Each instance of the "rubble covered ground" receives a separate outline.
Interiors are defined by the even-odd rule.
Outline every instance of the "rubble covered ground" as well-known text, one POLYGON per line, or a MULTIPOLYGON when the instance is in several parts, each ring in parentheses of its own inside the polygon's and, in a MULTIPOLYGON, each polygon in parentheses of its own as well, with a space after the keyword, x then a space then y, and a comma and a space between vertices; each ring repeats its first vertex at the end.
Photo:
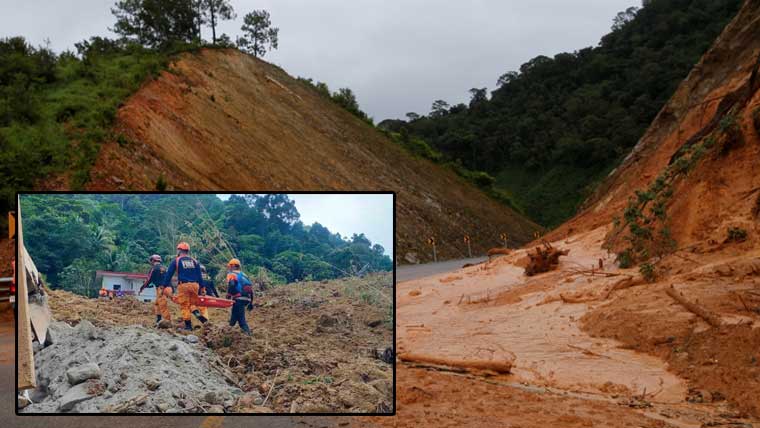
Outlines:
POLYGON ((652 284, 645 281, 636 268, 623 269, 614 264, 614 256, 601 247, 608 228, 601 228, 550 242, 553 247, 569 251, 552 271, 529 277, 523 272, 531 246, 481 264, 397 285, 398 356, 401 361, 408 355, 432 356, 441 361, 513 361, 511 373, 461 371, 459 363, 443 366, 412 362, 398 362, 397 417, 355 418, 352 426, 410 427, 423 426, 451 427, 558 426, 659 427, 758 426, 760 381, 760 255, 756 241, 713 246, 699 251, 679 251, 659 264, 663 277, 652 284), (665 293, 672 283, 690 300, 698 303, 721 319, 722 325, 715 328, 665 293))
MULTIPOLYGON (((238 327, 228 327, 229 309, 209 309, 210 323, 202 326, 194 319, 194 332, 186 333, 173 328, 159 329, 154 327, 153 305, 130 297, 112 300, 89 299, 65 291, 53 290, 49 302, 56 322, 52 326, 53 345, 35 351, 39 386, 31 395, 33 403, 21 410, 28 412, 61 412, 288 413, 292 412, 359 413, 391 411, 393 400, 393 365, 379 357, 382 351, 393 346, 392 304, 393 278, 390 272, 358 278, 304 282, 269 288, 256 299, 257 306, 246 315, 253 334, 247 337, 238 327)), ((175 326, 180 318, 178 305, 170 304, 175 326)))

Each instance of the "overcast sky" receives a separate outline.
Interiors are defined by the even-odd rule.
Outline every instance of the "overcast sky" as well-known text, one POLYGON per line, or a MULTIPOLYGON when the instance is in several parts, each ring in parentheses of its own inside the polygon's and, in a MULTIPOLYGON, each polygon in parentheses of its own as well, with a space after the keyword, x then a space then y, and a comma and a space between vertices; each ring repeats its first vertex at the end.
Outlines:
MULTIPOLYGON (((393 196, 384 194, 289 194, 290 199, 294 200, 302 222, 307 226, 317 222, 329 229, 333 233, 340 233, 342 237, 349 238, 354 234, 364 233, 367 238, 374 244, 380 244, 386 249, 385 253, 393 258, 393 196)), ((228 199, 230 195, 217 195, 224 200, 228 199)))
MULTIPOLYGON (((235 22, 223 22, 220 29, 234 37, 238 34, 243 15, 254 9, 266 9, 270 11, 274 25, 280 27, 280 49, 269 54, 266 59, 281 66, 293 76, 303 76, 326 82, 332 89, 347 86, 354 90, 363 109, 378 121, 388 118, 402 118, 406 112, 428 113, 433 100, 442 99, 452 104, 469 100, 467 90, 473 87, 494 88, 497 78, 506 71, 518 69, 521 64, 538 55, 552 55, 597 44, 601 36, 608 32, 615 14, 633 5, 640 6, 640 0, 478 0, 453 1, 431 0, 231 0, 239 16, 235 22)), ((114 21, 110 11, 113 0, 0 0, 0 36, 23 35, 36 45, 48 38, 56 51, 74 47, 73 43, 93 35, 111 35, 107 29, 114 21)), ((210 38, 210 31, 204 29, 204 38, 210 38)))

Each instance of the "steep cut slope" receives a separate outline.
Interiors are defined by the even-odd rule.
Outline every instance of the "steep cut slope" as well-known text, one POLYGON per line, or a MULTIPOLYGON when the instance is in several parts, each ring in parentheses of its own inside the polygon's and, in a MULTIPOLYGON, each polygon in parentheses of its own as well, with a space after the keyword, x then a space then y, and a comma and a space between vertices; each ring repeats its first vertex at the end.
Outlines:
POLYGON ((433 256, 425 241, 430 236, 437 236, 439 258, 454 258, 468 255, 463 234, 472 236, 473 251, 478 254, 499 243, 500 232, 507 232, 515 243, 525 242, 538 227, 517 213, 492 200, 451 172, 424 160, 413 157, 378 132, 274 66, 234 50, 207 50, 183 55, 158 78, 145 84, 118 112, 117 127, 123 137, 103 147, 91 176, 90 189, 154 189, 160 178, 168 183, 169 188, 191 190, 392 190, 397 192, 397 253, 401 263, 429 259, 433 256))
POLYGON ((674 164, 684 151, 711 140, 715 143, 682 179, 675 182, 667 210, 673 237, 680 247, 711 239, 723 241, 728 227, 739 226, 757 231, 760 183, 760 70, 760 1, 749 0, 681 85, 632 152, 585 204, 585 210, 556 231, 555 236, 573 230, 588 230, 610 222, 615 216, 622 217, 624 209, 637 190, 645 191, 668 166, 674 164))

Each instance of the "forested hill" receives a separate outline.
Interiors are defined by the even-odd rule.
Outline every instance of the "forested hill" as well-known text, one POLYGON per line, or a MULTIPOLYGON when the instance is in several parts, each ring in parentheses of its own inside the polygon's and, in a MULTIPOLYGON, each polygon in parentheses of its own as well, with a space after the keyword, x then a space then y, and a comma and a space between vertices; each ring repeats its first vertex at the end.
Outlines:
POLYGON ((148 272, 147 258, 154 252, 169 260, 174 256, 176 244, 184 240, 191 244, 191 254, 206 266, 212 276, 221 274, 227 262, 233 255, 241 260, 244 270, 251 275, 256 275, 260 267, 265 267, 269 278, 280 283, 306 279, 321 280, 354 274, 366 266, 365 271, 391 270, 394 264, 381 245, 371 243, 362 233, 346 239, 319 224, 305 225, 299 220, 300 215, 294 202, 285 195, 260 195, 232 196, 224 202, 215 195, 73 195, 27 195, 22 197, 25 244, 39 270, 44 274, 52 287, 82 292, 84 284, 93 280, 95 270, 134 272, 148 272))
POLYGON ((615 17, 612 32, 603 37, 598 46, 556 55, 552 58, 539 56, 522 65, 519 70, 502 74, 489 100, 487 88, 473 88, 470 103, 451 106, 440 100, 433 103, 433 110, 426 116, 409 114, 410 122, 386 121, 380 125, 425 141, 451 161, 459 161, 469 169, 485 171, 495 177, 497 186, 508 192, 533 220, 548 226, 556 225, 571 216, 594 185, 619 163, 638 141, 654 117, 739 8, 742 0, 647 0, 641 9, 631 8, 615 17))

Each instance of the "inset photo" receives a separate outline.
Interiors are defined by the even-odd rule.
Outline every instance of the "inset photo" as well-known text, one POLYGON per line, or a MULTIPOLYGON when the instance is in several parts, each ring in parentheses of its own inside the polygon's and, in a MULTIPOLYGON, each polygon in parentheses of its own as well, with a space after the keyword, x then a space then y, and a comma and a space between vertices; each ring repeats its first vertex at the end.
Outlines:
POLYGON ((21 193, 11 221, 15 243, 17 414, 200 413, 223 414, 346 414, 391 415, 395 413, 394 193, 386 192, 367 193, 21 193))

